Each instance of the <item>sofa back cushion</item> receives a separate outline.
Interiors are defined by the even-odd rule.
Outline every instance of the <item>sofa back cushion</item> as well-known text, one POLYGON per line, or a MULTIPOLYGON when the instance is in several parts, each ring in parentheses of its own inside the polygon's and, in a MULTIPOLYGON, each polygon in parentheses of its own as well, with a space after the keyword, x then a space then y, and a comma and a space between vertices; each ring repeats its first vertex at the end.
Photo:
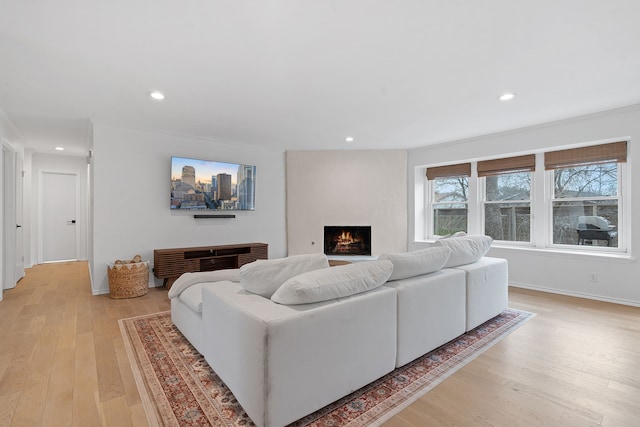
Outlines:
POLYGON ((327 268, 329 267, 328 260, 325 254, 309 254, 307 255, 298 255, 279 259, 265 260, 258 260, 242 266, 239 272, 239 279, 242 287, 248 291, 262 296, 269 299, 277 289, 286 281, 290 278, 309 271, 327 268))
POLYGON ((446 263, 451 253, 451 249, 447 247, 431 247, 423 249, 404 253, 381 254, 378 258, 379 260, 386 259, 391 261, 393 265, 393 272, 388 280, 398 280, 412 277, 430 273, 440 270, 446 263))
POLYGON ((468 235, 441 239, 434 242, 434 247, 446 247, 451 249, 451 253, 444 267, 449 268, 472 263, 477 261, 487 253, 491 246, 493 240, 490 236, 480 235, 468 235))
POLYGON ((393 270, 393 264, 388 260, 379 260, 361 262, 308 272, 291 278, 284 283, 272 296, 271 300, 280 304, 291 305, 313 303, 349 296, 367 291, 380 286, 388 280, 393 270))

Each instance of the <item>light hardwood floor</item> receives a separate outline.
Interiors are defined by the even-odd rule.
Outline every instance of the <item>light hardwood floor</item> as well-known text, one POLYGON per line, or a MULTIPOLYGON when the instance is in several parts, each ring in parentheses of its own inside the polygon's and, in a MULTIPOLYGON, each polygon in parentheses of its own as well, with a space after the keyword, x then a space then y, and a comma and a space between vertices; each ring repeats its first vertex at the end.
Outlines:
MULTIPOLYGON (((385 427, 406 426, 472 425, 503 426, 636 426, 640 425, 640 308, 617 305, 518 289, 510 289, 510 306, 537 313, 536 317, 469 364, 386 423, 385 427)), ((6 291, 0 309, 0 426, 145 426, 146 420, 124 348, 117 319, 168 310, 169 302, 164 288, 151 289, 144 297, 117 300, 91 295, 87 265, 84 261, 41 265, 31 268, 15 289, 6 291)))

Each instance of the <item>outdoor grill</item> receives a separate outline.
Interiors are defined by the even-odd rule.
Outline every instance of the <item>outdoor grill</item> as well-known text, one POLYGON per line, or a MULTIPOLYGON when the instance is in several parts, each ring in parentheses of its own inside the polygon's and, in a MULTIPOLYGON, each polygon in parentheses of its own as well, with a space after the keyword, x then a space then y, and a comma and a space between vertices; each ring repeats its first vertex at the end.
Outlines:
POLYGON ((578 245, 590 244, 594 240, 607 240, 607 246, 610 246, 611 240, 617 236, 617 232, 615 230, 614 232, 615 226, 610 224, 606 218, 599 216, 580 216, 578 219, 578 225, 577 229, 578 237, 578 245))

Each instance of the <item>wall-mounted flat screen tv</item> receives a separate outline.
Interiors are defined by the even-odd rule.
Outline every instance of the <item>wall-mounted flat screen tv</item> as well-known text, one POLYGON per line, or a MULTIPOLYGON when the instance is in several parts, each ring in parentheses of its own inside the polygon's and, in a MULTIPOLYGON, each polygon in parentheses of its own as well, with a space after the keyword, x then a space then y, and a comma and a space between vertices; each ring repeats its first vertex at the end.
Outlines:
POLYGON ((171 157, 171 209, 196 211, 203 210, 255 210, 255 189, 256 167, 251 165, 239 164, 178 157, 171 157))

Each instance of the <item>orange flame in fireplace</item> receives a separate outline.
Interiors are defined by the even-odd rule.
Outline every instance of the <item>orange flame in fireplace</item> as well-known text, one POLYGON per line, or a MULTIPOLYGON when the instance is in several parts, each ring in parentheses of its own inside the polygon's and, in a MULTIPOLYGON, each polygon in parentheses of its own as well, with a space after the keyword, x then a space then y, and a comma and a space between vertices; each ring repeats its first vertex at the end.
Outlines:
POLYGON ((325 253, 330 254, 338 254, 342 255, 357 254, 370 254, 370 227, 325 227, 325 253))
POLYGON ((359 243, 360 241, 359 239, 355 239, 352 235, 350 231, 342 231, 341 235, 337 238, 337 247, 347 247, 356 243, 359 243))

